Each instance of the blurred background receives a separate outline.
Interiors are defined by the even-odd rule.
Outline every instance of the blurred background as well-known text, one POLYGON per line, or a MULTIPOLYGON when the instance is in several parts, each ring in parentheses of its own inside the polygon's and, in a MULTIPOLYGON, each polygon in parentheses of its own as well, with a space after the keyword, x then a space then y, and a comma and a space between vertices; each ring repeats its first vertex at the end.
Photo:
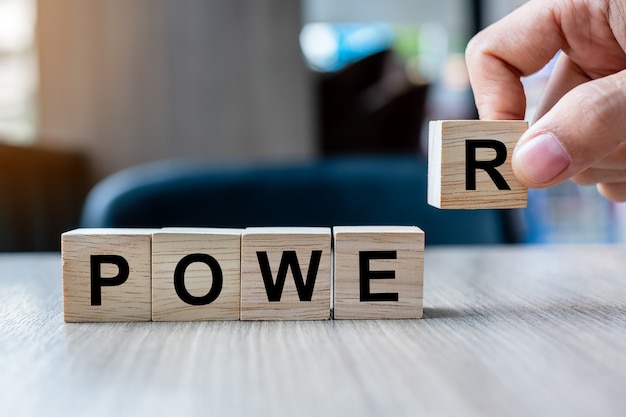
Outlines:
MULTIPOLYGON (((463 58, 466 43, 474 33, 520 5, 522 0, 301 0, 177 0, 0 0, 0 251, 58 250, 60 232, 79 226, 86 195, 99 182, 117 172, 154 161, 193 158, 207 164, 303 164, 326 157, 353 155, 407 155, 423 158, 426 153, 425 133, 428 119, 476 118, 463 58)), ((620 242, 626 240, 626 209, 601 199, 593 187, 580 187, 570 183, 547 190, 530 192, 529 209, 522 211, 526 226, 523 242, 620 242)), ((525 80, 531 114, 550 71, 549 67, 525 80)))

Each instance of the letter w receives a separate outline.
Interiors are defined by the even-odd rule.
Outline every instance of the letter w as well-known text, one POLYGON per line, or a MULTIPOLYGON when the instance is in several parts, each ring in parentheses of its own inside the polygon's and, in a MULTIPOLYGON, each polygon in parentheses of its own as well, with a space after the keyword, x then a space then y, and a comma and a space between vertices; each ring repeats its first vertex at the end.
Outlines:
POLYGON ((263 251, 257 251, 257 256, 268 298, 270 302, 280 301, 286 278, 288 268, 291 268, 300 301, 311 301, 322 252, 321 250, 312 251, 307 275, 306 282, 304 282, 300 266, 298 262, 296 251, 284 251, 282 255, 278 272, 275 283, 274 281, 268 259, 267 252, 263 251))

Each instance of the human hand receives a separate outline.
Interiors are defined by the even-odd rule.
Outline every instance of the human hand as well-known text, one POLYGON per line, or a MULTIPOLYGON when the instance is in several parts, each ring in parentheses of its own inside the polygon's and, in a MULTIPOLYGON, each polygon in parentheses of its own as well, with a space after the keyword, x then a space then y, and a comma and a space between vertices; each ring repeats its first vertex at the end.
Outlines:
POLYGON ((468 69, 480 117, 489 120, 524 118, 526 102, 520 77, 529 75, 541 69, 558 51, 562 50, 539 106, 534 122, 517 144, 512 160, 514 174, 524 184, 532 188, 543 188, 571 179, 580 184, 596 184, 600 193, 611 200, 626 202, 626 0, 530 0, 514 12, 481 32, 470 41, 466 51, 468 69))

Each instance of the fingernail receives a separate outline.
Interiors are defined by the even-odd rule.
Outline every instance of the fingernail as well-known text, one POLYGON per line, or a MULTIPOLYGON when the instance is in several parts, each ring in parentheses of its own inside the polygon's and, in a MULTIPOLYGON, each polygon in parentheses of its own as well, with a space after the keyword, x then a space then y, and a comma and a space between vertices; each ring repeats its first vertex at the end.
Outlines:
POLYGON ((543 133, 528 140, 517 149, 513 157, 516 161, 517 170, 521 170, 523 175, 528 179, 538 184, 546 183, 550 181, 567 169, 571 162, 571 158, 559 140, 553 135, 549 133, 543 133))

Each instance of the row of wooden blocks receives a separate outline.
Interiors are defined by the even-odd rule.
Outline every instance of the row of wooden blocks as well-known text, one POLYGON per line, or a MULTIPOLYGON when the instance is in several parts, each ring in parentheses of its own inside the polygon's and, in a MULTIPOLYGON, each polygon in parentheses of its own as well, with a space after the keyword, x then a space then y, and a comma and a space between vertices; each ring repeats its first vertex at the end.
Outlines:
POLYGON ((67 322, 245 320, 322 320, 331 318, 331 306, 334 319, 373 319, 418 318, 422 316, 423 290, 424 232, 415 226, 368 226, 364 227, 305 228, 189 229, 178 228, 156 229, 78 229, 62 234, 62 260, 64 317, 67 322))

